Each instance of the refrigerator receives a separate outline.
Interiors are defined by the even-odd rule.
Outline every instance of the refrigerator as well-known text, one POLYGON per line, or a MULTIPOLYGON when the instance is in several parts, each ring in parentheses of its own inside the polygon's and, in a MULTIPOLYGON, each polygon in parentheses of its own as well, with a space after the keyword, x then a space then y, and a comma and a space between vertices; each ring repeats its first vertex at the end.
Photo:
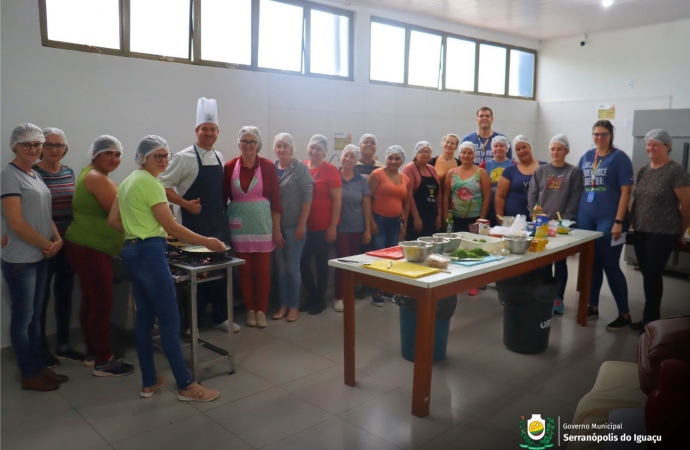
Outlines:
MULTIPOLYGON (((687 170, 689 169, 690 147, 690 109, 666 109, 664 110, 639 110, 634 112, 633 131, 634 142, 632 160, 635 178, 641 167, 649 163, 649 158, 646 152, 645 134, 652 129, 663 128, 673 137, 673 145, 670 155, 671 159, 680 164, 687 170)), ((690 253, 673 252, 667 263, 665 269, 671 271, 690 274, 690 253)), ((624 256, 628 264, 637 264, 633 247, 626 244, 624 256)))

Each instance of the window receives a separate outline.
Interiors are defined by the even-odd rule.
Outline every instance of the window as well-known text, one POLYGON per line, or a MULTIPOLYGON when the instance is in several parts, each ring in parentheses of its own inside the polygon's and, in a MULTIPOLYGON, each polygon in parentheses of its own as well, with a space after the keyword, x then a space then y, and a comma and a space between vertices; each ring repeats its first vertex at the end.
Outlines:
POLYGON ((171 61, 183 63, 254 70, 287 71, 300 74, 353 80, 353 12, 302 0, 39 0, 39 7, 42 41, 44 46, 96 52, 112 55, 171 61))
POLYGON ((408 84, 413 85, 434 88, 440 88, 440 68, 442 49, 442 36, 413 30, 410 35, 409 67, 408 80, 408 84))
POLYGON ((241 65, 251 65, 252 53, 252 0, 203 0, 201 7, 201 59, 241 65))
POLYGON ((96 2, 92 0, 45 0, 45 6, 47 19, 47 39, 54 41, 115 49, 120 49, 120 24, 121 20, 119 0, 103 0, 96 2))
POLYGON ((447 40, 446 53, 446 74, 445 85, 447 89, 466 91, 474 91, 475 87, 476 42, 464 40, 449 37, 447 40))
POLYGON ((371 26, 370 80, 390 82, 393 83, 403 83, 405 71, 405 29, 400 27, 385 24, 372 21, 371 26))
POLYGON ((513 96, 528 97, 530 98, 534 96, 534 84, 535 54, 513 49, 510 52, 509 95, 513 96))
POLYGON ((506 60, 507 48, 486 44, 479 44, 479 51, 478 91, 484 93, 503 95, 505 94, 506 64, 506 60))

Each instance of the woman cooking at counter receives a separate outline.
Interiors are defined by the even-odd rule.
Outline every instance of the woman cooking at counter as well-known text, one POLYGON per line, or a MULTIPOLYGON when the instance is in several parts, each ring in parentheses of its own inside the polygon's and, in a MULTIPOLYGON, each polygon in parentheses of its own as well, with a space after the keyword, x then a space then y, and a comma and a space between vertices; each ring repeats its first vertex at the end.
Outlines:
POLYGON ((178 336, 180 327, 180 321, 174 284, 166 256, 166 235, 170 234, 181 241, 205 246, 213 251, 225 251, 225 245, 217 239, 204 237, 192 232, 176 222, 170 210, 163 185, 155 178, 166 170, 170 155, 167 142, 159 136, 150 135, 143 138, 136 149, 135 160, 142 168, 136 170, 123 181, 108 218, 108 225, 124 233, 126 241, 120 255, 132 282, 132 290, 137 309, 136 314, 136 347, 142 374, 141 398, 149 398, 166 384, 166 377, 157 377, 153 354, 153 327, 156 322, 160 330, 161 343, 178 386, 177 396, 180 401, 212 401, 218 397, 220 392, 204 388, 194 381, 186 365, 178 336))

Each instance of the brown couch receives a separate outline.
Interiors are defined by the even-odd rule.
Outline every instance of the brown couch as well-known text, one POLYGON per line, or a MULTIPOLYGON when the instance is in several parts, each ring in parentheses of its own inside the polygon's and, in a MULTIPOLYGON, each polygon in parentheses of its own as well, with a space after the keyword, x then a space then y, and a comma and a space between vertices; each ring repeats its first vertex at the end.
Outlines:
POLYGON ((679 316, 666 318, 646 324, 645 331, 641 336, 638 351, 638 371, 640 388, 647 396, 655 389, 658 383, 658 373, 661 362, 667 359, 679 359, 690 363, 690 316, 679 316))

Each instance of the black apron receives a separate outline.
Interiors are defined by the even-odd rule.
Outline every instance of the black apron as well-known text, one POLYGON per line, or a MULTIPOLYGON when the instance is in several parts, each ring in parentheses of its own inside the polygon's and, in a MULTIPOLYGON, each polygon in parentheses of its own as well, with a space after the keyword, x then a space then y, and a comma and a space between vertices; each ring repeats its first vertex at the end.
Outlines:
POLYGON ((196 145, 193 145, 198 166, 198 173, 195 180, 183 197, 186 200, 200 199, 201 209, 200 214, 192 214, 182 207, 182 224, 192 231, 203 236, 216 238, 227 243, 228 233, 228 228, 225 217, 225 206, 223 200, 223 167, 217 154, 214 153, 219 165, 203 165, 199 156, 196 145))
POLYGON ((406 240, 415 240, 419 237, 430 236, 440 231, 436 229, 437 207, 437 198, 439 194, 439 182, 432 176, 424 176, 415 161, 415 166, 420 174, 421 180, 417 189, 413 192, 413 196, 418 212, 423 224, 423 229, 419 232, 414 231, 414 222, 412 214, 409 215, 406 236, 406 240))

